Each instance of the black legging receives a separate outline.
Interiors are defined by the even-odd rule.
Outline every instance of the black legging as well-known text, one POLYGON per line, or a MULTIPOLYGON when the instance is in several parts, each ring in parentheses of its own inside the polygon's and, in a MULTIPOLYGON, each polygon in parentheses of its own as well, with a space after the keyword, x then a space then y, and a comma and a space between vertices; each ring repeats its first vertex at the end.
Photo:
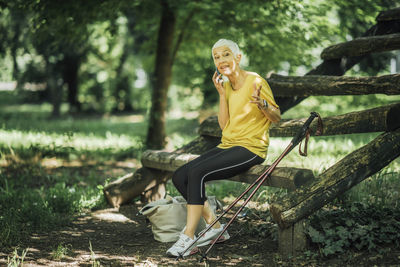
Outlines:
POLYGON ((236 146, 228 149, 223 149, 216 147, 212 149, 190 162, 177 169, 173 175, 172 180, 177 189, 186 200, 188 204, 197 205, 203 205, 206 199, 205 192, 205 182, 230 178, 241 172, 244 172, 254 165, 262 163, 264 159, 243 147, 236 146))

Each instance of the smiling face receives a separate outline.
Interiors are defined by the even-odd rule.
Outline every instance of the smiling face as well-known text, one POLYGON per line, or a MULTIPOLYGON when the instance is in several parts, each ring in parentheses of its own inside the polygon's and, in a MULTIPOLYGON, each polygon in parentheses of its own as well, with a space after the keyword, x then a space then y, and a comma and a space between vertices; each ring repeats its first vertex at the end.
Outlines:
POLYGON ((233 53, 229 47, 225 46, 220 46, 222 47, 217 47, 213 49, 213 54, 214 62, 220 73, 224 75, 228 76, 233 73, 238 69, 239 69, 239 64, 241 56, 239 53, 236 58, 233 53))

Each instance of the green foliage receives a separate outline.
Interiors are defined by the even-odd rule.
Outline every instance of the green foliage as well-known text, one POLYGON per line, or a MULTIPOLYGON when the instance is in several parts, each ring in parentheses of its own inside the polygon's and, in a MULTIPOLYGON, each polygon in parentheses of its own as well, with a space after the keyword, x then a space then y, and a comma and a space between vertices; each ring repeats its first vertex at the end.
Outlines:
POLYGON ((48 175, 40 165, 31 164, 21 164, 15 163, 8 167, 3 169, 0 174, 0 246, 7 247, 15 245, 21 242, 31 233, 35 231, 41 231, 53 229, 67 224, 73 219, 73 215, 86 209, 94 208, 106 205, 104 201, 102 191, 94 187, 90 187, 82 186, 78 184, 68 185, 64 182, 57 182, 57 180, 63 180, 72 182, 68 173, 61 178, 48 175))
MULTIPOLYGON (((0 52, 6 56, 0 59, 0 80, 17 79, 21 82, 48 82, 51 77, 57 85, 52 90, 60 92, 69 86, 66 74, 71 64, 68 59, 75 58, 78 65, 78 98, 83 111, 94 112, 144 111, 149 109, 151 87, 149 82, 153 76, 160 11, 159 1, 122 1, 110 0, 101 2, 90 0, 84 2, 68 1, 60 3, 49 0, 42 1, 30 0, 26 1, 19 0, 5 2, 1 5, 2 15, 0 22, 0 52)), ((305 1, 283 0, 265 1, 257 0, 252 2, 227 0, 221 1, 196 1, 169 1, 177 19, 176 29, 174 35, 176 54, 174 64, 172 82, 175 86, 169 97, 169 107, 173 109, 194 110, 202 104, 208 108, 216 103, 218 97, 211 81, 214 67, 210 53, 211 45, 220 38, 230 38, 237 41, 245 53, 244 68, 264 75, 271 71, 302 75, 318 63, 320 49, 334 43, 357 37, 375 22, 375 18, 379 11, 394 7, 396 0, 363 1, 321 0, 305 1)), ((373 57, 366 59, 358 70, 352 70, 351 74, 377 74, 387 70, 389 53, 379 58, 373 57)), ((43 97, 54 102, 53 95, 48 91, 43 97)), ((65 94, 61 100, 66 101, 65 94)))
POLYGON ((388 245, 400 246, 400 209, 381 208, 367 203, 354 202, 354 203, 333 209, 319 211, 311 217, 310 224, 307 229, 307 233, 313 243, 319 247, 320 253, 324 256, 333 255, 337 253, 342 253, 349 249, 353 249, 360 250, 365 249, 372 251, 388 245))
POLYGON ((383 170, 365 180, 346 193, 338 199, 338 203, 351 203, 353 202, 368 203, 379 209, 391 208, 398 209, 400 206, 400 199, 399 197, 400 193, 399 168, 399 160, 395 161, 383 170))

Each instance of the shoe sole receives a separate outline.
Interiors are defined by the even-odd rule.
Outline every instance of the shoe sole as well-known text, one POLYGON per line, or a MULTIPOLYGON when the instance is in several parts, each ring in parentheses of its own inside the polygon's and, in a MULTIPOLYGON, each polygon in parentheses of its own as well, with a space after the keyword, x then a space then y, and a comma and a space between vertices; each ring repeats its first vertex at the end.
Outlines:
MULTIPOLYGON (((195 254, 199 252, 199 251, 198 247, 196 247, 192 249, 188 255, 182 256, 185 257, 190 256, 195 254)), ((172 257, 177 257, 180 255, 175 255, 171 253, 167 252, 167 254, 166 252, 167 256, 172 257)))
MULTIPOLYGON (((230 237, 226 238, 223 236, 222 236, 215 242, 217 243, 221 243, 225 242, 230 239, 230 237)), ((209 242, 202 244, 197 244, 197 247, 201 247, 206 246, 212 243, 212 241, 213 243, 215 239, 211 240, 209 242)))

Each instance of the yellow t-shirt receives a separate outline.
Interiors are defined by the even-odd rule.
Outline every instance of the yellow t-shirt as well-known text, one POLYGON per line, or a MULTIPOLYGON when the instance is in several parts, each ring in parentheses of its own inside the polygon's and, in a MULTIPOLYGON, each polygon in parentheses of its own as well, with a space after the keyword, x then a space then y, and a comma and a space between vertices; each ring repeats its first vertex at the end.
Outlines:
POLYGON ((254 83, 257 83, 257 89, 261 83, 262 87, 260 97, 268 102, 268 104, 278 108, 278 106, 275 102, 272 92, 266 80, 255 73, 249 73, 246 78, 242 87, 237 90, 233 90, 230 82, 225 82, 224 87, 226 91, 226 98, 228 105, 229 115, 229 119, 222 132, 221 144, 217 146, 224 149, 236 146, 240 146, 244 147, 255 154, 263 158, 266 158, 269 142, 269 130, 271 122, 254 103, 249 103, 251 102, 254 89, 254 83))

